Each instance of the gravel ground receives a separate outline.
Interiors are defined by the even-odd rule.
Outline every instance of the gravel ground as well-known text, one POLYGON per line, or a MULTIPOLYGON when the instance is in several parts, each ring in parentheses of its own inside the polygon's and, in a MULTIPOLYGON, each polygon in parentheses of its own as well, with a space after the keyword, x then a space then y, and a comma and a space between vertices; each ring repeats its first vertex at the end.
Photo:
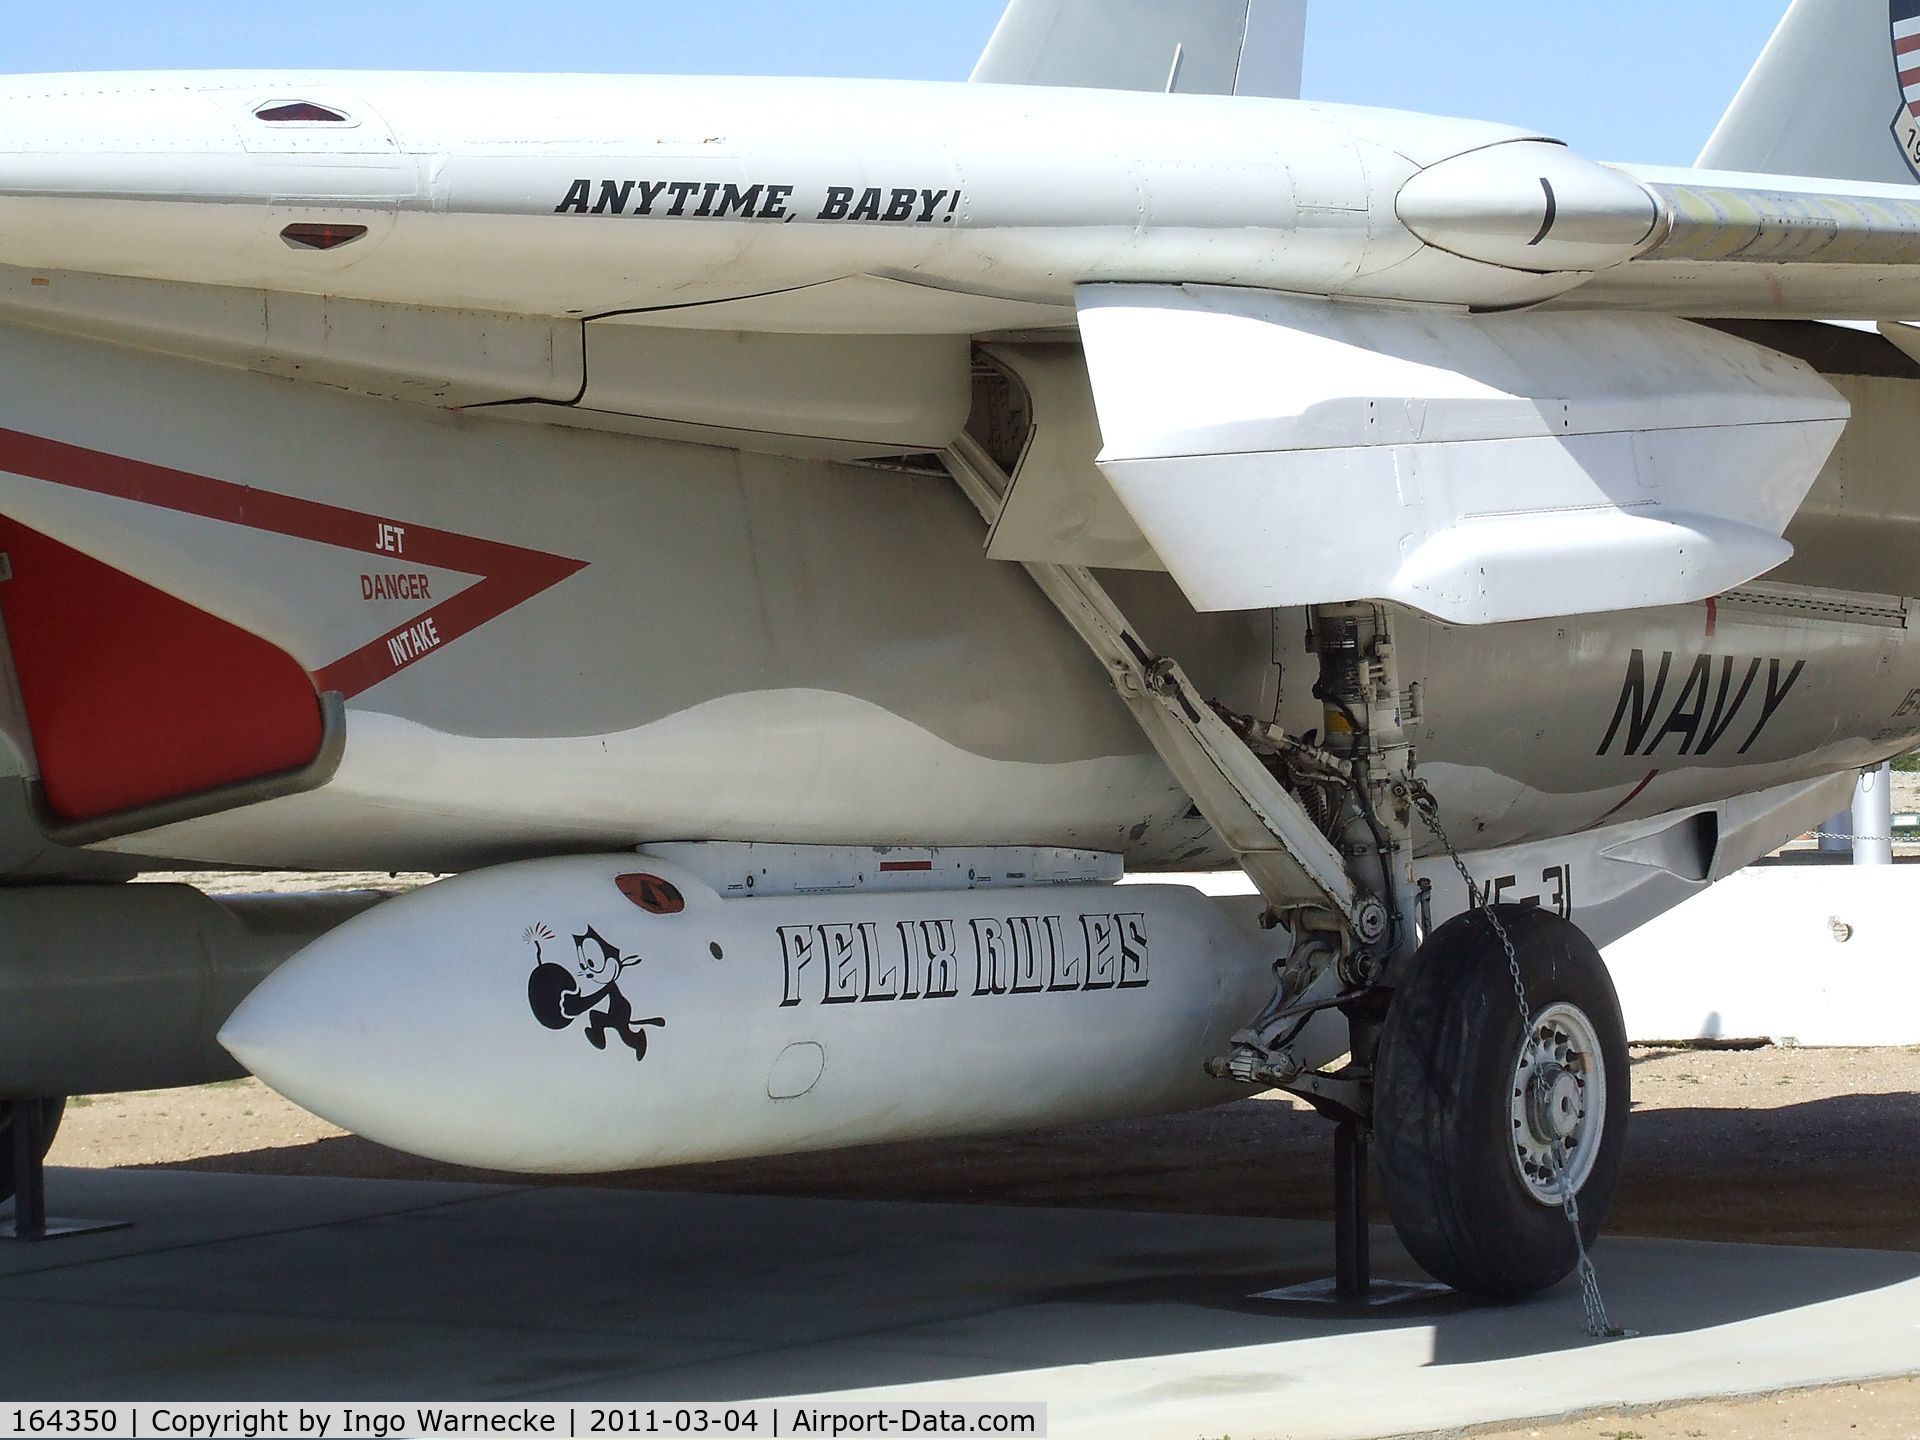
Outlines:
POLYGON ((1892 778, 1892 806, 1896 813, 1920 813, 1920 773, 1908 772, 1894 772, 1892 778))

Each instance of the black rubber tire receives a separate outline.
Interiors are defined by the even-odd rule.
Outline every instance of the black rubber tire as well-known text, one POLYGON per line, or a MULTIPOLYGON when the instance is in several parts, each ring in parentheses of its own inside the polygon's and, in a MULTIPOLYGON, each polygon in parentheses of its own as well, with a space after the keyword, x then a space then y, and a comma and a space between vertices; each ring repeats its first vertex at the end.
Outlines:
MULTIPOLYGON (((1405 1249, 1429 1274, 1456 1289, 1500 1300, 1521 1298, 1552 1287, 1576 1269, 1578 1253, 1563 1209, 1543 1204, 1524 1186, 1512 1157, 1511 1082, 1524 1031, 1504 950, 1486 913, 1473 910, 1440 926, 1422 945, 1388 1008, 1378 1050, 1374 1112, 1376 1155, 1390 1215, 1405 1249)), ((1571 922, 1539 908, 1503 905, 1496 908, 1512 939, 1531 1011, 1564 1001, 1584 1010, 1597 1033, 1606 1084, 1606 1110, 1596 1161, 1577 1195, 1585 1242, 1591 1245, 1603 1226, 1620 1177, 1631 1094, 1625 1025, 1609 974, 1594 944, 1571 922)))
POLYGON ((66 1102, 64 1097, 29 1101, 0 1101, 0 1204, 12 1198, 16 1188, 13 1142, 13 1121, 19 1105, 36 1104, 41 1107, 42 1118, 40 1156, 44 1158, 63 1118, 66 1102))

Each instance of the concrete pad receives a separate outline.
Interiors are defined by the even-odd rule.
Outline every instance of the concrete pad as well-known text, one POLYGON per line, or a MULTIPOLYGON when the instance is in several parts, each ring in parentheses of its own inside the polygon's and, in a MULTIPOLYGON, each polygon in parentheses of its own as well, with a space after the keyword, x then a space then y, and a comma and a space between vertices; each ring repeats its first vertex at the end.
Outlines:
MULTIPOLYGON (((1253 1302, 1249 1293, 1321 1275, 1331 1248, 1328 1226, 1247 1219, 594 1190, 61 1170, 48 1183, 54 1210, 134 1219, 134 1230, 0 1249, 0 1398, 54 1400, 761 1400, 805 1396, 1048 1403, 1053 1436, 1375 1436, 1575 1411, 1920 1371, 1920 1255, 1622 1240, 1604 1241, 1597 1256, 1613 1315, 1642 1338, 1589 1343, 1573 1287, 1514 1307, 1480 1308, 1451 1296, 1356 1319, 1253 1302)), ((1382 1274, 1414 1275, 1385 1231, 1373 1239, 1382 1274)))
MULTIPOLYGON (((402 1186, 370 1186, 358 1181, 331 1178, 251 1177, 247 1199, 228 1194, 225 1204, 209 1205, 200 1185, 236 1177, 197 1177, 173 1172, 77 1169, 49 1171, 47 1202, 49 1216, 105 1220, 138 1219, 138 1229, 75 1240, 37 1244, 0 1243, 0 1277, 97 1260, 338 1224, 402 1210, 420 1210, 503 1193, 517 1193, 521 1187, 424 1182, 402 1186)), ((11 1203, 0 1203, 0 1215, 12 1213, 11 1203)))

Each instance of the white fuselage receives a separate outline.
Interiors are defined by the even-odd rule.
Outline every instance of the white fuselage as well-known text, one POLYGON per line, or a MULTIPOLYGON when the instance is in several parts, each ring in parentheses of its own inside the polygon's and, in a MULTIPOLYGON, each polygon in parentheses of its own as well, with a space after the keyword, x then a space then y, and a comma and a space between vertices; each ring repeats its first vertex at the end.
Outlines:
MULTIPOLYGON (((0 99, 0 515, 277 648, 315 690, 342 696, 343 751, 317 788, 107 837, 124 852, 231 863, 457 868, 560 851, 692 839, 1080 846, 1188 868, 1228 859, 1082 649, 1018 568, 983 557, 979 519, 944 475, 848 468, 834 458, 941 451, 966 422, 976 335, 1014 329, 1071 342, 1075 286, 1097 281, 1199 282, 1331 296, 1507 307, 1550 298, 1639 244, 1652 202, 1635 185, 1509 127, 1294 102, 956 85, 604 77, 187 74, 14 77, 0 99), (1536 270, 1510 256, 1515 218, 1460 209, 1482 186, 1497 210, 1544 165, 1558 167, 1567 233, 1545 227, 1536 270), (796 306, 775 324, 733 319, 772 293, 839 295, 847 282, 896 286, 892 308, 796 306), (1504 150, 1524 159, 1517 190, 1482 161, 1504 150), (1423 239, 1408 220, 1496 259, 1473 260, 1423 239)), ((1896 594, 1857 624, 1815 597, 1720 615, 1690 605, 1477 630, 1407 618, 1402 670, 1423 687, 1419 759, 1478 847, 1522 843, 1812 779, 1892 753, 1920 735, 1920 657, 1906 638, 1903 566, 1868 583, 1831 564, 1802 585, 1896 594), (1716 718, 1739 743, 1700 745, 1716 718)), ((1298 614, 1263 610, 1199 618, 1164 578, 1116 586, 1144 629, 1226 703, 1305 732, 1320 723, 1298 614)), ((179 722, 143 688, 125 703, 147 735, 179 722)), ((32 726, 10 717, 20 774, 38 774, 32 726)))
POLYGON ((1584 277, 1539 275, 1462 258, 1424 243, 1394 213, 1401 187, 1424 166, 1531 136, 1506 126, 1298 102, 944 84, 674 77, 205 74, 16 77, 0 86, 0 263, 513 313, 570 316, 705 303, 878 273, 956 292, 1067 306, 1077 282, 1164 280, 1496 306, 1545 299, 1584 277), (367 225, 366 237, 328 252, 290 250, 281 231, 299 222, 367 225), (332 108, 342 122, 269 122, 257 113, 291 101, 332 108))
MULTIPOLYGON (((344 703, 345 755, 322 787, 107 841, 124 852, 239 864, 451 870, 533 855, 674 840, 1070 846, 1125 854, 1136 867, 1205 867, 1229 862, 1086 653, 1018 566, 988 559, 980 519, 948 479, 456 414, 10 327, 0 333, 0 513, 269 641, 344 703), (544 556, 541 587, 464 632, 454 624, 490 554, 445 550, 445 536, 544 556), (74 449, 77 473, 14 474, 34 461, 12 437, 29 428, 74 449), (108 494, 94 482, 97 457, 137 457, 140 489, 108 494), (287 502, 345 512, 339 533, 276 518, 287 502), (204 503, 194 476, 213 480, 235 508, 204 503)), ((1402 617, 1401 674, 1423 688, 1414 741, 1424 773, 1475 848, 1543 839, 1817 777, 1896 753, 1920 736, 1920 659, 1901 599, 1866 597, 1858 612, 1812 592, 1799 600, 1688 606, 1478 628, 1402 617)), ((1322 723, 1300 611, 1195 615, 1165 575, 1114 576, 1110 584, 1151 644, 1177 654, 1210 696, 1304 734, 1322 723)), ((1804 585, 1897 590, 1900 549, 1855 542, 1799 577, 1804 585)), ((1874 452, 1844 447, 1804 541, 1815 551, 1852 516, 1837 477, 1872 468, 1874 452)), ((167 697, 128 695, 124 715, 148 737, 182 723, 167 697)), ((35 740, 17 714, 10 728, 21 769, 33 774, 35 740)), ((56 663, 97 667, 97 655, 70 649, 56 663)))

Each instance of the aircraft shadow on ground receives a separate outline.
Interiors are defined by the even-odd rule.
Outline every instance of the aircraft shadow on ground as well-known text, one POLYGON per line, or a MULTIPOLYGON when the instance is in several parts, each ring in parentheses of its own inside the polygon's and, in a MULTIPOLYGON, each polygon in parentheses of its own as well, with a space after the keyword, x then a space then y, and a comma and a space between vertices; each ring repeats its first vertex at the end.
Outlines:
MULTIPOLYGON (((1292 1225, 1276 1239, 1260 1222, 1210 1215, 929 1203, 850 1205, 834 1199, 687 1192, 684 1176, 671 1191, 545 1185, 385 1219, 317 1228, 288 1260, 278 1291, 312 1314, 450 1321, 456 1345, 475 1344, 469 1326, 510 1336, 563 1322, 619 1342, 606 1349, 570 1344, 565 1363, 516 1364, 508 1345, 488 1390, 502 1396, 618 1389, 652 1398, 739 1398, 936 1380, 1434 1326, 1432 1365, 1462 1365, 1585 1348, 1579 1297, 1571 1284, 1518 1306, 1489 1306, 1453 1295, 1357 1315, 1253 1301, 1253 1292, 1323 1277, 1331 1257, 1328 1225, 1292 1225), (677 1344, 636 1343, 639 1337, 675 1337, 677 1344)), ((1648 1337, 1679 1335, 1859 1295, 1920 1277, 1920 1255, 1614 1238, 1598 1247, 1601 1274, 1616 1321, 1648 1337)), ((1820 1100, 1770 1113, 1802 1129, 1832 1121, 1847 1132, 1884 1137, 1913 1122, 1914 1096, 1886 1095, 1820 1100)), ((1753 1112, 1664 1110, 1635 1117, 1638 1150, 1738 1120, 1753 1112)), ((272 1154, 281 1173, 331 1170, 329 1151, 367 1143, 346 1138, 272 1154)), ((1374 1230, 1377 1274, 1417 1278, 1387 1230, 1374 1230)), ((171 1168, 240 1169, 245 1157, 171 1168)), ((808 1161, 824 1180, 836 1164, 831 1156, 808 1161)))

